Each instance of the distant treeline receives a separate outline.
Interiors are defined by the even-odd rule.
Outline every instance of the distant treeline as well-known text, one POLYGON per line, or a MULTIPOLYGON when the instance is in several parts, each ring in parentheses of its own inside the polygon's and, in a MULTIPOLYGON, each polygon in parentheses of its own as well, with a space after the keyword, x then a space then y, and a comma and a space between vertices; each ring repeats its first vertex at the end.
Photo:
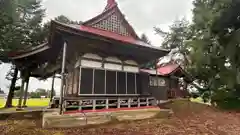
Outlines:
MULTIPOLYGON (((51 93, 51 90, 39 89, 36 90, 32 92, 28 92, 28 97, 31 98, 40 98, 41 96, 50 97, 51 93)), ((15 91, 14 96, 16 98, 20 97, 20 90, 16 90, 18 91, 15 91)), ((56 94, 55 91, 54 89, 53 96, 57 95, 56 94)))

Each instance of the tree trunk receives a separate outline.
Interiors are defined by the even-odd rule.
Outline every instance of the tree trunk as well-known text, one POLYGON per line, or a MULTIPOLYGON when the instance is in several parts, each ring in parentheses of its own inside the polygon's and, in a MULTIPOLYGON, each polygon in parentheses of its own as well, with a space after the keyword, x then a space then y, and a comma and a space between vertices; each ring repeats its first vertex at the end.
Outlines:
POLYGON ((12 78, 10 87, 7 99, 5 106, 5 108, 8 108, 13 107, 12 102, 12 100, 14 96, 15 85, 17 80, 18 71, 17 67, 15 67, 14 72, 13 78, 12 78))

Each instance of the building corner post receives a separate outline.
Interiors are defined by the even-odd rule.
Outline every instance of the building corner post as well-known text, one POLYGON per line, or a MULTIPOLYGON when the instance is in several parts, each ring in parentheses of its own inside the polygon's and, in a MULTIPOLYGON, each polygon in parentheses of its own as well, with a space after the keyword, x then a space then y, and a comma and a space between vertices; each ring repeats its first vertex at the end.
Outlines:
POLYGON ((22 110, 22 102, 24 91, 24 85, 26 80, 25 76, 26 78, 25 73, 24 71, 21 71, 20 76, 21 74, 21 83, 20 92, 20 96, 18 102, 17 109, 15 110, 22 110))
POLYGON ((54 95, 54 91, 55 77, 55 73, 52 78, 51 90, 50 97, 50 102, 52 102, 52 99, 54 95))
POLYGON ((65 78, 65 73, 66 59, 67 47, 67 43, 65 40, 63 47, 62 61, 61 76, 61 82, 60 97, 60 115, 63 114, 63 109, 64 95, 65 78))
POLYGON ((28 89, 30 76, 30 74, 28 71, 26 78, 26 83, 24 95, 23 107, 27 107, 26 103, 28 98, 28 89))

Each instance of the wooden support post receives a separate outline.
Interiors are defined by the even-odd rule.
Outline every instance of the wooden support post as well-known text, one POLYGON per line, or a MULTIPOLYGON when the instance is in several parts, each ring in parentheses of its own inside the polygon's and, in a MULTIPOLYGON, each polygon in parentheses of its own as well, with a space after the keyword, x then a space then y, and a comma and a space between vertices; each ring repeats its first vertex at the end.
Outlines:
POLYGON ((18 103, 17 110, 22 109, 22 100, 24 91, 24 87, 25 79, 23 76, 24 76, 23 74, 22 76, 23 72, 21 72, 21 77, 22 75, 21 79, 22 78, 20 91, 20 95, 18 103))
POLYGON ((60 98, 60 112, 58 113, 63 114, 63 97, 64 99, 63 95, 64 97, 64 92, 65 78, 65 73, 66 59, 67 45, 66 41, 65 43, 64 41, 63 51, 62 62, 61 77, 61 83, 60 98))
POLYGON ((104 94, 107 94, 106 87, 106 83, 107 77, 106 79, 107 72, 105 68, 105 72, 104 81, 105 79, 104 84, 104 94))
POLYGON ((82 100, 79 101, 79 106, 78 110, 81 111, 82 109, 82 100))
POLYGON ((95 69, 93 69, 92 79, 93 77, 92 86, 92 94, 94 94, 94 88, 95 90, 94 86, 95 80, 94 82, 95 74, 95 69))
POLYGON ((131 108, 131 98, 129 98, 128 101, 128 108, 131 108))
POLYGON ((137 92, 137 75, 136 72, 134 77, 135 77, 134 81, 135 79, 134 83, 135 87, 135 94, 139 94, 137 92))
POLYGON ((27 107, 26 102, 27 102, 28 94, 28 89, 29 83, 30 75, 29 72, 26 78, 26 83, 24 95, 23 107, 27 107))
POLYGON ((125 77, 126 81, 125 79, 126 83, 126 92, 125 94, 129 93, 127 91, 128 91, 127 88, 128 83, 127 82, 127 72, 125 74, 126 76, 125 77))
POLYGON ((117 78, 118 78, 117 74, 118 72, 116 70, 116 80, 115 81, 116 85, 115 89, 115 93, 118 94, 118 82, 117 78))
POLYGON ((117 108, 120 108, 120 103, 121 105, 120 100, 121 102, 120 98, 118 98, 117 103, 117 108))
POLYGON ((107 97, 106 102, 106 106, 105 104, 107 110, 108 108, 109 110, 109 99, 107 97))
POLYGON ((146 98, 146 103, 148 107, 149 105, 149 98, 146 98))
POLYGON ((52 78, 51 92, 50 95, 50 102, 52 102, 52 101, 54 90, 55 77, 55 73, 52 78))
POLYGON ((64 100, 63 108, 63 112, 65 112, 68 105, 66 100, 65 102, 64 100))
POLYGON ((81 82, 82 70, 81 66, 80 65, 79 74, 79 85, 78 92, 80 96, 81 93, 81 82))
POLYGON ((140 98, 137 99, 138 107, 140 107, 140 98))
POLYGON ((96 110, 96 100, 95 99, 91 102, 94 102, 92 103, 93 107, 93 110, 96 110))

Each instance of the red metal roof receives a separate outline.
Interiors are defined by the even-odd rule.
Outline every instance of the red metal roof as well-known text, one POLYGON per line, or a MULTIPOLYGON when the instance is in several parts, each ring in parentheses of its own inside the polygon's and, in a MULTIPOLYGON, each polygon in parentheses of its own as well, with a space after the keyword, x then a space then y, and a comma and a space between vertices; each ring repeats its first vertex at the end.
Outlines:
POLYGON ((176 64, 169 64, 158 68, 157 70, 159 74, 164 76, 169 75, 178 69, 181 68, 180 65, 176 64))
POLYGON ((133 37, 120 35, 120 34, 104 30, 96 28, 95 28, 88 26, 81 25, 80 28, 81 31, 89 32, 95 34, 107 37, 112 38, 117 40, 126 42, 136 44, 136 41, 133 37))
MULTIPOLYGON (((157 75, 166 76, 167 76, 179 70, 183 70, 182 69, 180 66, 181 65, 175 64, 170 64, 160 67, 158 67, 157 71, 157 75)), ((141 72, 143 72, 154 75, 156 74, 156 70, 144 69, 140 69, 141 72)))
MULTIPOLYGON (((152 69, 140 69, 140 73, 141 72, 147 73, 152 75, 156 75, 156 70, 152 69)), ((159 75, 159 74, 158 73, 158 75, 159 75)))
POLYGON ((120 34, 105 30, 99 29, 100 28, 95 28, 90 26, 82 25, 78 25, 66 24, 55 21, 52 21, 52 23, 56 23, 58 25, 62 25, 62 26, 77 30, 83 32, 85 32, 99 36, 101 36, 105 38, 109 38, 111 40, 116 40, 122 42, 140 46, 149 48, 162 51, 168 53, 169 53, 169 50, 168 50, 153 46, 133 37, 120 35, 120 34))

